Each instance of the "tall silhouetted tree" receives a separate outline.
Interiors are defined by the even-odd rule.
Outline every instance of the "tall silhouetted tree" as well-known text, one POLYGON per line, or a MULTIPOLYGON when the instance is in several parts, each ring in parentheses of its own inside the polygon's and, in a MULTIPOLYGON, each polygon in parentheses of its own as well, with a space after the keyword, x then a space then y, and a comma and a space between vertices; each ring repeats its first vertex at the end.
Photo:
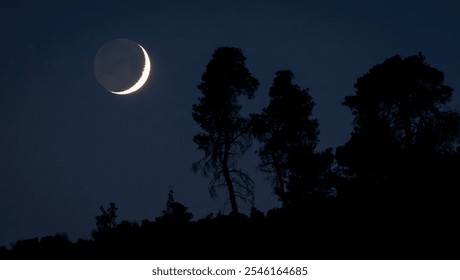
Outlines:
MULTIPOLYGON (((446 109, 446 105, 451 99, 453 89, 445 84, 443 73, 427 64, 423 55, 419 54, 405 58, 395 56, 390 58, 370 69, 368 73, 359 78, 355 84, 356 94, 352 96, 347 96, 343 104, 351 109, 354 116, 354 128, 349 141, 337 150, 337 157, 339 162, 361 185, 370 186, 385 186, 402 184, 420 187, 427 184, 427 173, 433 172, 432 164, 437 156, 453 153, 458 145, 458 140, 460 119, 458 113, 446 109)), ((412 194, 419 191, 415 190, 412 194)))
POLYGON ((324 178, 330 169, 333 159, 331 150, 322 153, 314 152, 318 143, 319 129, 318 121, 311 116, 315 104, 307 89, 302 89, 297 85, 293 83, 294 75, 290 70, 277 71, 272 87, 269 92, 270 102, 260 115, 253 115, 254 127, 254 133, 262 143, 259 153, 261 160, 260 169, 273 176, 273 181, 275 192, 285 204, 301 201, 303 197, 318 193, 324 190, 324 178))
POLYGON ((204 153, 204 158, 193 165, 195 171, 201 170, 203 175, 212 177, 210 185, 211 195, 215 195, 215 188, 223 185, 227 187, 232 212, 238 213, 236 197, 245 199, 248 195, 252 195, 252 179, 237 167, 237 161, 251 144, 250 121, 240 115, 241 106, 237 99, 242 95, 252 99, 259 85, 258 80, 253 77, 245 65, 246 58, 240 49, 229 47, 217 48, 207 66, 198 89, 203 93, 197 104, 193 105, 193 118, 205 132, 195 135, 193 140, 204 153))

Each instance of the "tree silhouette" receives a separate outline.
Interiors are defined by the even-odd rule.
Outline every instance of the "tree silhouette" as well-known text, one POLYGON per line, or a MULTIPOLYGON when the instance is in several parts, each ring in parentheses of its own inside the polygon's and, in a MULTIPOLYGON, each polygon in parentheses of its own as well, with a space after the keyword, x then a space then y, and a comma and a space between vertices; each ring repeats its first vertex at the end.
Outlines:
POLYGON ((115 228, 117 224, 116 221, 117 215, 116 213, 118 209, 115 203, 111 201, 110 206, 107 210, 101 205, 100 208, 102 214, 95 217, 96 220, 96 224, 98 232, 103 234, 109 232, 115 228))
POLYGON ((40 256, 40 243, 39 238, 30 238, 32 239, 17 240, 12 247, 12 251, 16 254, 21 256, 22 258, 27 259, 38 259, 40 256))
POLYGON ((193 118, 205 132, 195 135, 193 140, 204 153, 204 158, 192 165, 195 172, 201 170, 204 176, 211 176, 210 191, 212 196, 215 196, 216 187, 227 186, 232 212, 237 214, 238 210, 236 198, 245 199, 252 194, 253 183, 249 176, 237 167, 237 161, 251 145, 250 121, 240 115, 241 106, 237 98, 244 95, 251 100, 259 85, 258 80, 253 77, 245 65, 246 58, 240 49, 229 47, 217 48, 207 66, 201 82, 198 88, 202 93, 198 104, 193 105, 193 118))
POLYGON ((318 121, 312 118, 312 111, 315 104, 307 89, 302 89, 297 85, 293 83, 294 75, 290 70, 277 71, 272 87, 269 92, 270 104, 258 115, 253 115, 254 126, 253 130, 257 138, 263 143, 258 153, 261 160, 260 169, 273 177, 273 183, 275 192, 285 204, 301 201, 303 197, 319 193, 324 189, 323 179, 330 168, 333 158, 332 151, 328 150, 322 153, 314 152, 318 143, 319 129, 318 121))
MULTIPOLYGON (((443 84, 444 77, 442 72, 428 65, 423 55, 419 54, 405 58, 394 56, 375 66, 367 73, 358 79, 355 85, 356 95, 346 97, 343 104, 351 109, 354 116, 354 128, 350 139, 344 146, 337 149, 337 158, 347 173, 355 178, 355 183, 362 186, 371 186, 380 191, 382 186, 387 187, 398 185, 411 186, 418 186, 416 190, 408 190, 406 194, 413 195, 420 191, 421 187, 437 176, 433 164, 440 155, 453 154, 459 142, 460 118, 456 112, 447 110, 445 105, 451 100, 452 88, 443 84)), ((393 189, 389 192, 395 193, 393 189)))
POLYGON ((193 218, 193 214, 187 211, 187 207, 180 203, 174 200, 174 193, 172 189, 170 189, 168 195, 166 206, 166 210, 162 211, 163 215, 155 219, 156 221, 161 223, 176 224, 185 224, 189 222, 193 218))

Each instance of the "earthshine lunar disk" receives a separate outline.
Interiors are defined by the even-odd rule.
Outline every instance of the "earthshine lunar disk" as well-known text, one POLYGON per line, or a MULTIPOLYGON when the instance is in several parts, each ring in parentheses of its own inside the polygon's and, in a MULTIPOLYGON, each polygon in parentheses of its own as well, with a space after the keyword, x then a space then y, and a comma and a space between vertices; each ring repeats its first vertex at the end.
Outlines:
POLYGON ((151 69, 150 59, 146 50, 139 44, 130 40, 124 39, 118 39, 107 42, 99 49, 94 60, 94 72, 98 81, 105 89, 114 94, 125 95, 138 91, 147 82, 151 69))
POLYGON ((146 82, 149 76, 151 67, 150 64, 150 60, 148 55, 145 49, 140 45, 138 45, 141 49, 144 55, 144 68, 143 68, 141 76, 137 82, 131 87, 123 91, 110 91, 113 93, 122 95, 125 94, 129 94, 134 92, 140 89, 146 82))

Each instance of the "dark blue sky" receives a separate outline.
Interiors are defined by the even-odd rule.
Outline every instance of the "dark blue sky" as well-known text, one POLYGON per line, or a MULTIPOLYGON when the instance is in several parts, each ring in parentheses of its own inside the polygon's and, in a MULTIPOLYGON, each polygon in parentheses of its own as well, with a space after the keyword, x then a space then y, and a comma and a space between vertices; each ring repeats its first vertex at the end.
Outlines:
MULTIPOLYGON (((192 173, 191 164, 200 157, 191 139, 200 130, 191 117, 191 108, 201 94, 196 88, 214 49, 223 46, 240 47, 248 58, 247 66, 261 84, 254 100, 245 104, 245 112, 255 112, 267 105, 268 90, 277 70, 292 69, 296 76, 296 82, 303 88, 308 88, 316 103, 315 116, 319 119, 321 132, 320 149, 344 144, 351 130, 352 115, 341 104, 344 96, 354 94, 353 85, 356 79, 376 64, 393 55, 407 56, 423 51, 428 63, 444 72, 446 84, 454 87, 454 97, 460 88, 460 3, 454 0, 420 1, 389 0, 383 1, 268 1, 161 1, 0 1, 0 245, 8 245, 14 240, 65 232, 73 239, 89 237, 101 204, 106 205, 113 200, 119 207, 119 220, 141 221, 159 216, 164 208, 169 184, 173 186, 176 199, 184 204, 200 219, 210 212, 225 211, 225 191, 216 202, 209 197, 207 188, 208 180, 192 173), (108 41, 117 38, 126 38, 142 44, 152 59, 153 71, 146 87, 135 95, 119 96, 108 93, 98 84, 93 72, 93 60, 98 48, 108 41)), ((256 182, 256 206, 264 211, 277 205, 276 198, 260 172, 256 172, 257 158, 250 152, 241 164, 253 175, 256 182)), ((452 108, 459 108, 459 98, 455 96, 452 108)))

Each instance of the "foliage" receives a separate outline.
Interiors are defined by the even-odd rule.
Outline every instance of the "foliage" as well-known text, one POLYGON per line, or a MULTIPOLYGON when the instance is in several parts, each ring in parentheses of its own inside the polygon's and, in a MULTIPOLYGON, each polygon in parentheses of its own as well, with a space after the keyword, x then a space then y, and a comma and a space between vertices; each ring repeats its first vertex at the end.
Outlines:
POLYGON ((323 178, 330 168, 333 158, 332 151, 328 150, 322 153, 314 152, 318 143, 319 129, 318 121, 312 118, 312 111, 315 104, 307 89, 302 89, 297 85, 293 83, 294 75, 290 70, 277 71, 272 87, 269 92, 270 104, 259 114, 251 116, 254 124, 253 131, 257 138, 261 141, 262 145, 258 153, 261 160, 259 167, 262 171, 272 176, 275 192, 286 205, 306 196, 321 192, 325 187, 323 183, 323 178))
POLYGON ((460 117, 458 113, 448 109, 447 105, 451 100, 453 89, 445 84, 443 73, 427 64, 423 55, 419 54, 405 58, 394 56, 371 68, 368 73, 359 78, 355 84, 356 94, 345 98, 343 104, 351 109, 354 116, 354 128, 349 141, 343 146, 337 149, 336 157, 343 171, 349 180, 348 187, 341 188, 343 193, 365 207, 363 203, 373 201, 372 207, 379 208, 389 216, 416 210, 432 216, 436 212, 444 213, 446 208, 452 208, 455 203, 452 199, 458 192, 457 188, 452 182, 456 180, 454 168, 460 164, 456 151, 459 143, 460 117))
POLYGON ((118 209, 115 203, 111 201, 109 208, 106 210, 101 204, 100 209, 102 213, 102 214, 95 217, 97 229, 99 233, 105 233, 109 232, 115 228, 117 224, 116 222, 117 214, 116 214, 118 209))
POLYGON ((156 220, 157 222, 173 224, 185 224, 189 222, 193 217, 192 213, 187 211, 187 207, 180 203, 174 200, 174 193, 172 189, 170 189, 168 195, 166 206, 166 210, 162 211, 163 215, 161 217, 157 217, 156 220))
POLYGON ((343 104, 351 109, 354 116, 354 128, 351 138, 344 146, 337 151, 341 164, 360 176, 366 176, 376 182, 384 181, 392 168, 397 163, 395 159, 408 158, 416 156, 429 156, 446 153, 452 153, 457 145, 459 129, 459 115, 455 112, 446 110, 445 105, 451 100, 452 88, 443 84, 443 73, 427 64, 423 55, 419 54, 402 59, 400 56, 394 56, 375 66, 367 73, 358 79, 355 85, 356 95, 346 97, 343 104))
POLYGON ((238 168, 237 161, 251 145, 250 121, 240 115, 241 106, 237 99, 243 95, 250 99, 252 98, 259 85, 258 80, 251 75, 245 64, 246 58, 239 48, 223 47, 215 51, 202 77, 202 81, 198 87, 202 94, 197 105, 193 105, 193 119, 205 131, 196 135, 193 140, 197 145, 199 150, 204 151, 204 157, 193 165, 193 170, 196 172, 200 170, 204 176, 211 176, 210 191, 213 197, 217 187, 226 186, 233 213, 238 211, 236 198, 245 199, 252 194, 253 183, 248 175, 238 168))

